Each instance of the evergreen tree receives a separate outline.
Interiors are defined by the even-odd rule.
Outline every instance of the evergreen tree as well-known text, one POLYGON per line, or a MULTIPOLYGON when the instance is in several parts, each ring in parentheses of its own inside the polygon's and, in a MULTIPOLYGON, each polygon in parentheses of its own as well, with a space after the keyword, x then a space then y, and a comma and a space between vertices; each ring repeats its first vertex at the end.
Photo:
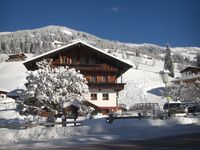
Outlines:
POLYGON ((140 53, 138 49, 136 51, 136 57, 140 57, 140 53))
POLYGON ((171 56, 171 51, 169 47, 169 45, 167 45, 165 57, 164 64, 164 68, 165 70, 169 70, 170 73, 169 76, 174 77, 174 67, 173 62, 171 56))

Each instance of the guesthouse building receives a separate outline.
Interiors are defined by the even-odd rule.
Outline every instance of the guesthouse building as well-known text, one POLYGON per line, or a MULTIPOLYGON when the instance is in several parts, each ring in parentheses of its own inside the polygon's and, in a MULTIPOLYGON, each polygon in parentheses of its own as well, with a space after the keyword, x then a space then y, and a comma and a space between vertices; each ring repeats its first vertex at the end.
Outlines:
POLYGON ((120 79, 125 72, 132 67, 130 64, 104 51, 85 42, 79 41, 67 45, 45 53, 37 56, 31 59, 24 62, 25 67, 29 70, 34 70, 38 69, 36 63, 44 59, 53 59, 53 67, 63 66, 67 66, 71 68, 75 68, 75 69, 80 71, 85 77, 88 82, 89 89, 89 93, 86 95, 85 100, 95 106, 97 106, 102 113, 107 113, 110 111, 115 111, 118 106, 118 101, 117 103, 118 95, 119 91, 123 90, 125 83, 122 83, 120 79))

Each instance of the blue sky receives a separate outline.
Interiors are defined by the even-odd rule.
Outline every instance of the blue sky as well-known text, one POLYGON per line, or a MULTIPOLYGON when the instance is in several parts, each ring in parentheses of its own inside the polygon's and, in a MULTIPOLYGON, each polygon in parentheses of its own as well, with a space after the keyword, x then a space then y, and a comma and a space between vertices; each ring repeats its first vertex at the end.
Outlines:
POLYGON ((168 42, 172 47, 179 46, 196 46, 200 47, 200 0, 0 0, 0 32, 21 30, 28 29, 32 29, 49 25, 54 25, 65 26, 77 30, 87 32, 102 38, 124 42, 139 43, 150 43, 165 46, 168 42))

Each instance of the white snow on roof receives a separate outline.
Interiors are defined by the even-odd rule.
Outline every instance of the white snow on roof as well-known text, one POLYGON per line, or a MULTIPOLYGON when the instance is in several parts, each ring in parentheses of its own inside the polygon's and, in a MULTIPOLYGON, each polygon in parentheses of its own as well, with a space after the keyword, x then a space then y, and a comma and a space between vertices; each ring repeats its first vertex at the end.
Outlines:
POLYGON ((80 108, 80 103, 79 103, 75 101, 66 101, 68 102, 64 102, 62 105, 62 108, 64 108, 72 105, 76 107, 80 108))
POLYGON ((0 89, 4 91, 10 91, 14 90, 18 88, 24 88, 24 83, 26 82, 27 70, 23 64, 23 62, 4 62, 0 64, 0 89))
POLYGON ((15 103, 15 100, 11 98, 7 97, 8 98, 0 98, 0 104, 14 103, 15 103))
MULTIPOLYGON (((16 104, 14 99, 10 98, 6 97, 8 98, 0 98, 0 112, 2 115, 2 112, 1 111, 11 109, 16 109, 16 104)), ((4 117, 6 116, 0 115, 1 117, 0 118, 3 117, 4 117)))
POLYGON ((118 60, 131 66, 133 65, 131 64, 127 61, 119 58, 102 50, 87 43, 84 41, 78 40, 72 43, 58 48, 47 52, 32 58, 27 60, 26 62, 25 60, 25 63, 38 58, 45 56, 52 53, 56 52, 60 50, 71 46, 76 44, 81 43, 91 48, 96 50, 97 51, 113 58, 118 60))

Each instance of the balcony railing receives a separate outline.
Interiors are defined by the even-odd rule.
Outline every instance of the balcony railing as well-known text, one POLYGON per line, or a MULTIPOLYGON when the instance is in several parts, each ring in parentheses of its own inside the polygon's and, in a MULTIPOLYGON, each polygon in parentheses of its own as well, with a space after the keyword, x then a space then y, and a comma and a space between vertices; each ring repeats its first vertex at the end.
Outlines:
POLYGON ((116 72, 117 70, 118 69, 111 67, 106 67, 102 64, 83 64, 85 65, 79 64, 67 64, 61 63, 63 64, 58 63, 60 64, 54 64, 54 66, 67 66, 71 68, 74 68, 81 71, 81 70, 88 71, 101 71, 116 72))
POLYGON ((196 74, 189 74, 179 77, 174 80, 172 80, 172 82, 176 82, 185 81, 193 80, 200 79, 200 73, 196 74))
POLYGON ((181 78, 187 77, 191 77, 200 76, 200 72, 196 73, 183 73, 181 74, 181 78))
POLYGON ((119 91, 124 89, 124 87, 125 83, 88 83, 89 88, 102 89, 111 89, 119 91))

